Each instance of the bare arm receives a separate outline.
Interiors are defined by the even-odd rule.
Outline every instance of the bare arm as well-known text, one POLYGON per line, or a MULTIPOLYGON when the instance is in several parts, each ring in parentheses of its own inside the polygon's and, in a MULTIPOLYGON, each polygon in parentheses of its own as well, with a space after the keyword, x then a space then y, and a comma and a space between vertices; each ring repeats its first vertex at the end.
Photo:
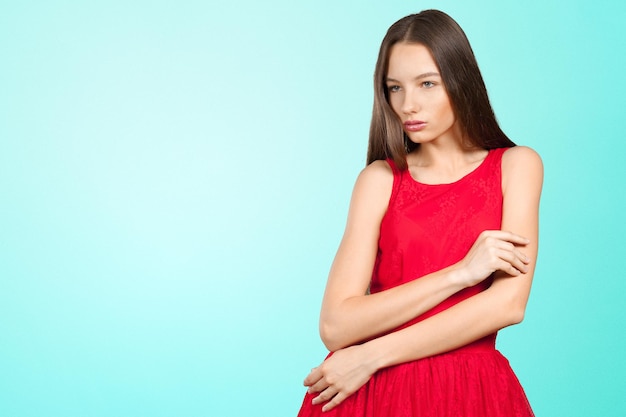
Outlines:
POLYGON ((512 230, 529 238, 530 242, 524 250, 531 259, 528 271, 522 276, 512 279, 501 273, 497 277, 489 289, 429 319, 408 328, 372 342, 373 351, 379 352, 380 360, 379 366, 384 367, 426 357, 459 347, 492 333, 502 328, 522 321, 530 291, 536 261, 538 234, 538 212, 540 192, 542 184, 542 165, 537 155, 531 149, 518 147, 507 152, 503 158, 503 176, 504 200, 502 230, 512 230))
MULTIPOLYGON (((314 401, 318 403, 330 400, 324 407, 325 411, 333 408, 366 382, 375 371, 385 367, 442 353, 464 345, 522 320, 529 294, 536 260, 538 235, 538 211, 543 175, 543 168, 539 156, 529 148, 517 147, 505 152, 502 163, 504 200, 502 229, 513 231, 530 239, 524 250, 530 259, 525 274, 514 278, 500 272, 490 288, 436 315, 405 329, 378 338, 358 346, 353 346, 338 352, 309 374, 305 382, 311 392, 322 392, 314 401)), ((461 270, 467 272, 478 263, 470 261, 477 253, 476 244, 461 263, 461 270)))
MULTIPOLYGON (((349 212, 346 230, 330 272, 323 301, 320 319, 320 333, 323 341, 329 350, 334 351, 374 337, 394 329, 430 309, 461 289, 478 283, 488 276, 491 272, 469 276, 460 269, 462 265, 457 264, 402 285, 376 294, 366 295, 377 253, 380 225, 387 208, 393 182, 393 173, 385 161, 376 161, 365 169, 360 175, 355 186, 349 212)), ((512 261, 521 271, 524 267, 523 261, 517 258, 512 261)), ((513 267, 509 273, 516 275, 520 273, 513 267)))

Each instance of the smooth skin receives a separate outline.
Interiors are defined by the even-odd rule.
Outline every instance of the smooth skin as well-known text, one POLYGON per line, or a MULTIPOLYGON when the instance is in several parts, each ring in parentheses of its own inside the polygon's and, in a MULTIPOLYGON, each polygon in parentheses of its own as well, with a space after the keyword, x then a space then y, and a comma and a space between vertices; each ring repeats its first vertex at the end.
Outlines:
MULTIPOLYGON (((367 293, 376 256, 380 225, 388 204, 393 182, 393 173, 386 161, 375 161, 362 171, 355 184, 345 232, 329 274, 320 317, 320 332, 323 342, 333 354, 307 376, 304 383, 310 393, 320 393, 313 400, 314 404, 324 403, 323 411, 331 410, 366 383, 375 372, 386 367, 427 357, 460 347, 522 320, 530 291, 537 254, 539 201, 543 178, 543 167, 540 157, 530 148, 518 146, 507 150, 502 157, 503 229, 482 232, 466 256, 454 265, 399 286, 376 294, 367 293), (475 285, 494 273, 494 283, 486 290, 438 314, 402 330, 381 336, 425 312, 460 290, 475 285)), ((476 168, 487 155, 487 150, 463 147, 462 130, 456 121, 436 64, 427 48, 418 44, 398 43, 391 50, 387 82, 391 106, 402 122, 416 119, 427 123, 421 131, 407 131, 408 138, 421 145, 407 157, 410 173, 415 180, 427 184, 449 183, 458 180, 476 168)))

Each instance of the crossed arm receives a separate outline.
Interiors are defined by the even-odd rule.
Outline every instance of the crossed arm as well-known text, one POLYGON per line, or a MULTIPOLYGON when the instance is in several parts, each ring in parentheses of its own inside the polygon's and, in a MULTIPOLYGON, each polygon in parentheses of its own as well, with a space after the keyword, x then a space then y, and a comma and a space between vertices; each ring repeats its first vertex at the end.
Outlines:
POLYGON ((334 354, 311 372, 304 381, 310 392, 319 392, 313 403, 325 403, 325 411, 333 408, 368 381, 373 373, 385 367, 426 357, 454 349, 522 320, 529 294, 537 253, 539 200, 542 186, 543 170, 539 156, 529 148, 515 147, 504 153, 502 163, 504 204, 503 209, 502 231, 487 231, 481 235, 463 260, 447 268, 390 290, 371 295, 365 295, 376 254, 379 227, 389 198, 393 178, 389 167, 382 161, 374 163, 364 170, 356 184, 345 234, 332 267, 323 302, 320 323, 320 333, 325 344, 334 354), (478 283, 495 271, 497 276, 489 289, 421 322, 400 331, 377 337, 382 333, 393 329, 426 311, 461 289, 478 283))

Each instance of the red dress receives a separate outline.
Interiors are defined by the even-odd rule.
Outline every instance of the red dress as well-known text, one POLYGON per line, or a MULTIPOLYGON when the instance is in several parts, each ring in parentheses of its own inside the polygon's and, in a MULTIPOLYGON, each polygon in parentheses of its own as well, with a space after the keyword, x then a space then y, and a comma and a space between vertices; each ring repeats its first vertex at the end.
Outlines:
MULTIPOLYGON (((487 157, 476 169, 457 181, 449 184, 427 185, 415 181, 407 170, 401 172, 389 161, 394 173, 393 188, 388 209, 381 223, 378 253, 369 290, 373 293, 388 289, 454 264, 463 258, 482 231, 500 229, 502 216, 501 157, 507 148, 490 150, 487 157)), ((320 405, 311 405, 314 395, 306 395, 298 416, 360 417, 526 417, 534 415, 522 388, 504 356, 495 349, 495 333, 455 350, 380 370, 360 389, 331 411, 322 414, 320 405)), ((486 289, 492 282, 488 279, 476 286, 462 290, 402 327, 411 325, 450 307, 486 289)))

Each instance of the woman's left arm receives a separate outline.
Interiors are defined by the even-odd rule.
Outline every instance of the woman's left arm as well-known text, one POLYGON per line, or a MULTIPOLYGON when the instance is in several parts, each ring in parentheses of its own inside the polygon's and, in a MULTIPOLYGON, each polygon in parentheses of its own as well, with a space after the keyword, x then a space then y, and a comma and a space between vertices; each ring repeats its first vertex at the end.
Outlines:
POLYGON ((514 278, 503 273, 497 273, 493 283, 488 289, 438 314, 402 330, 374 339, 363 344, 349 347, 336 352, 318 367, 313 369, 304 381, 310 392, 320 393, 313 401, 317 403, 329 402, 324 405, 325 412, 333 408, 367 382, 373 373, 382 368, 427 357, 455 349, 511 325, 522 321, 529 295, 536 262, 538 235, 538 220, 539 202, 543 180, 543 167, 540 157, 532 149, 525 147, 515 147, 506 151, 502 158, 503 213, 502 228, 528 238, 531 242, 524 247, 524 252, 530 259, 526 273, 514 278))

